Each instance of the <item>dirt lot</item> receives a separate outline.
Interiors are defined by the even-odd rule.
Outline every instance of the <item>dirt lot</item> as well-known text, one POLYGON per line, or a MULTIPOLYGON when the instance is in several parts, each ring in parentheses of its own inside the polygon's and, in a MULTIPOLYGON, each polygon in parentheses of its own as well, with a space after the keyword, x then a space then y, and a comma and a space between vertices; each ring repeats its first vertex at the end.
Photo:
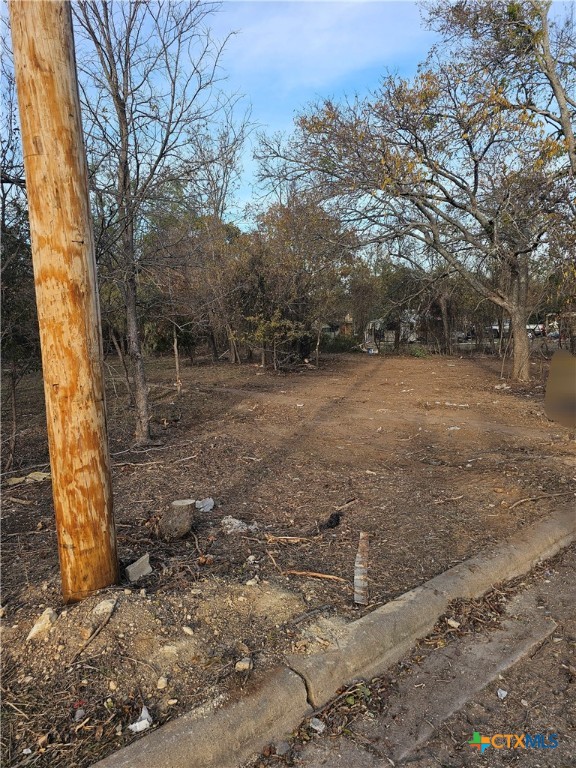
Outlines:
POLYGON ((215 706, 250 689, 287 652, 308 653, 334 644, 334 617, 344 622, 360 615, 352 600, 352 572, 360 531, 370 532, 370 610, 544 516, 575 493, 574 444, 566 429, 548 421, 543 412, 545 362, 534 364, 534 382, 520 386, 500 378, 500 363, 486 359, 355 356, 325 357, 319 369, 304 367, 297 372, 279 375, 256 366, 198 365, 184 368, 182 397, 176 397, 170 360, 154 361, 149 370, 155 432, 163 444, 145 451, 130 449, 132 413, 128 408, 118 365, 109 364, 109 418, 119 555, 124 566, 149 552, 153 572, 135 584, 123 583, 74 606, 64 606, 60 598, 57 553, 49 480, 6 486, 11 479, 48 469, 39 380, 33 377, 23 382, 19 395, 20 429, 15 470, 3 476, 2 748, 4 765, 86 766, 135 738, 128 729, 146 705, 155 726, 195 706, 215 706), (182 539, 167 542, 158 536, 158 521, 176 498, 215 499, 213 510, 197 514, 192 532, 182 539), (59 615, 48 635, 26 642, 31 626, 47 607, 59 615), (86 645, 98 621, 92 611, 105 598, 117 601, 111 618, 86 645), (254 531, 226 535, 219 524, 226 515, 258 525, 254 531), (249 657, 254 669, 237 672, 235 662, 249 657))

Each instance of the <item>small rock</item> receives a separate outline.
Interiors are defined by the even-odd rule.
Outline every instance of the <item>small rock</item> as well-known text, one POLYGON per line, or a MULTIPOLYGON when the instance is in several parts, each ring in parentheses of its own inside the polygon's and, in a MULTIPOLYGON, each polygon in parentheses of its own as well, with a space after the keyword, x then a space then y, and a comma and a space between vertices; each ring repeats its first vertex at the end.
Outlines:
POLYGON ((235 670, 238 672, 242 672, 249 671, 253 669, 253 663, 252 658, 248 657, 244 657, 238 661, 235 665, 235 670))
POLYGON ((504 700, 507 697, 508 693, 507 691, 500 688, 499 688, 497 692, 498 697, 500 700, 504 700))
POLYGON ((254 564, 255 563, 257 558, 256 557, 255 555, 251 555, 247 558, 246 562, 250 564, 254 564))
POLYGON ((127 588, 123 590, 125 595, 130 595, 132 594, 132 590, 127 588))
POLYGON ((152 569, 149 562, 149 553, 147 553, 130 565, 126 567, 126 574, 130 582, 135 582, 152 572, 152 569))
POLYGON ((168 684, 167 678, 163 676, 161 676, 158 680, 156 686, 158 690, 162 690, 166 688, 168 684))
POLYGON ((26 675, 22 680, 22 683, 25 684, 31 683, 34 679, 34 677, 30 675, 26 675))
POLYGON ((326 729, 326 724, 316 717, 312 717, 309 722, 310 727, 319 734, 323 733, 326 729))
POLYGON ((178 703, 178 699, 174 699, 169 699, 167 702, 168 705, 172 706, 178 703))
POLYGON ((528 701, 524 700, 526 699, 521 699, 521 705, 525 707, 528 707, 529 705, 528 701))
POLYGON ((225 534, 228 535, 240 533, 253 532, 258 531, 258 526, 256 523, 248 524, 231 516, 227 516, 222 519, 220 524, 225 534))
POLYGON ((102 621, 111 616, 113 612, 116 605, 116 599, 108 599, 100 602, 96 605, 92 611, 93 616, 100 621, 102 621))
POLYGON ((214 507, 214 502, 213 498, 209 497, 204 499, 195 501, 195 505, 197 510, 204 513, 211 511, 214 507))
POLYGON ((275 746, 276 755, 283 757, 289 754, 291 750, 291 745, 285 741, 281 741, 275 746))
POLYGON ((32 754, 32 750, 29 748, 25 748, 22 750, 22 754, 27 755, 28 755, 32 754))
POLYGON ((113 680, 111 680, 108 686, 110 691, 116 691, 118 687, 117 683, 113 680))
POLYGON ((446 618, 446 623, 451 627, 456 629, 460 627, 460 622, 459 622, 452 618, 448 618, 447 620, 446 618))
POLYGON ((51 608, 46 608, 38 619, 30 631, 27 637, 27 641, 46 634, 51 628, 57 619, 57 613, 51 608))
POLYGON ((0 606, 0 618, 4 618, 6 614, 6 609, 3 605, 1 608, 0 606))
POLYGON ((250 653, 250 649, 249 648, 246 644, 242 642, 238 642, 236 645, 236 651, 240 654, 242 654, 246 656, 250 653))
POLYGON ((75 712, 74 717, 74 721, 76 722, 80 722, 84 719, 85 715, 85 710, 82 708, 78 708, 75 712))
POLYGON ((257 586, 259 582, 259 578, 257 576, 245 582, 246 587, 247 586, 257 586))
POLYGON ((194 630, 189 626, 183 626, 182 629, 184 633, 191 636, 194 635, 194 630))

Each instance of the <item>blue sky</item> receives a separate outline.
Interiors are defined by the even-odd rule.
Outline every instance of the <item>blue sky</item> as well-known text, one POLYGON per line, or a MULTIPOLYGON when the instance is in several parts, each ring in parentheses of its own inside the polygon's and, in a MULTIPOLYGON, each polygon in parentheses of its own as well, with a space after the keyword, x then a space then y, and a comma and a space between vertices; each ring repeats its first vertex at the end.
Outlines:
MULTIPOLYGON (((262 131, 290 130, 294 116, 308 104, 326 97, 337 99, 364 93, 377 86, 381 76, 388 70, 407 75, 413 74, 418 63, 424 59, 434 40, 434 35, 422 27, 418 5, 408 0, 356 0, 345 2, 334 0, 226 0, 212 21, 213 32, 220 38, 230 31, 237 32, 228 43, 222 62, 223 71, 227 77, 226 88, 244 94, 252 105, 252 119, 262 131)), ((244 162, 245 172, 241 197, 244 203, 250 199, 249 185, 253 177, 254 167, 248 153, 244 162)))

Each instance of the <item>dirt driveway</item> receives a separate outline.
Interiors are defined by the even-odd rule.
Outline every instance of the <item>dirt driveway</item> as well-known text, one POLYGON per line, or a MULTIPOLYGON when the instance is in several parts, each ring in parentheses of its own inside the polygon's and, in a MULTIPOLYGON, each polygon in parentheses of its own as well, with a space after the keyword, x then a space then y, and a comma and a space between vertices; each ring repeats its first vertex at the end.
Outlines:
MULTIPOLYGON (((360 615, 352 602, 352 571, 360 530, 370 533, 370 605, 368 611, 500 540, 570 499, 575 490, 574 447, 567 430, 548 421, 543 412, 543 370, 538 362, 533 383, 519 387, 500 378, 500 363, 485 359, 356 356, 327 357, 318 370, 305 366, 297 373, 275 374, 255 366, 203 365, 184 368, 182 396, 176 397, 169 361, 156 361, 150 369, 154 429, 163 444, 147 451, 130 450, 130 420, 118 367, 110 363, 109 407, 116 517, 121 561, 126 565, 148 552, 153 571, 139 582, 109 589, 75 606, 64 607, 60 601, 56 544, 48 480, 3 487, 3 755, 6 765, 85 766, 134 738, 129 729, 146 705, 155 726, 192 707, 226 701, 255 686, 285 652, 307 653, 333 645, 335 626, 360 615), (215 499, 214 509, 197 515, 191 534, 168 542, 158 536, 158 522, 175 498, 215 499), (50 632, 39 640, 25 641, 34 622, 47 607, 58 614, 50 632), (106 598, 116 600, 110 621, 93 637, 94 607, 106 598), (220 523, 228 515, 257 527, 243 533, 225 534, 220 523), (237 671, 238 660, 250 661, 237 671)), ((19 405, 24 427, 18 437, 18 466, 3 481, 47 467, 40 384, 33 377, 23 384, 19 405)))

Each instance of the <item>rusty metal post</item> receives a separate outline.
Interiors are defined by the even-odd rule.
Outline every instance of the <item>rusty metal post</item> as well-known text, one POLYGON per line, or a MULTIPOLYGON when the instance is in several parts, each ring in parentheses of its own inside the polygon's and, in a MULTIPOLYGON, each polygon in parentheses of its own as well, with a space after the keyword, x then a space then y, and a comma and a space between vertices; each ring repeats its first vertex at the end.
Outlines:
POLYGON ((93 234, 90 213, 87 167, 82 131, 70 3, 59 0, 12 0, 9 4, 29 211, 36 296, 39 323, 54 503, 64 601, 73 602, 116 582, 119 576, 112 502, 102 360, 102 344, 93 234))

